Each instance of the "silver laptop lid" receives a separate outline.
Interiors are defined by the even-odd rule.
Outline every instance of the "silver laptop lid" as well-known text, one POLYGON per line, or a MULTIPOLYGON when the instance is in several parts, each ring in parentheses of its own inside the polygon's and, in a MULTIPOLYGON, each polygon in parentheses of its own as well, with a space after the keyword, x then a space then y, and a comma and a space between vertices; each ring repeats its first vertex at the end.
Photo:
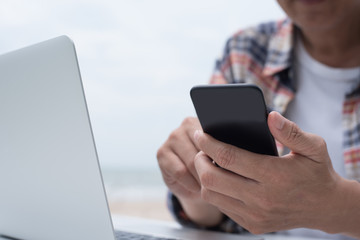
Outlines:
POLYGON ((71 240, 85 239, 90 240, 114 240, 113 229, 103 185, 80 76, 74 45, 68 37, 64 36, 2 55, 0 55, 0 234, 27 240, 71 240))

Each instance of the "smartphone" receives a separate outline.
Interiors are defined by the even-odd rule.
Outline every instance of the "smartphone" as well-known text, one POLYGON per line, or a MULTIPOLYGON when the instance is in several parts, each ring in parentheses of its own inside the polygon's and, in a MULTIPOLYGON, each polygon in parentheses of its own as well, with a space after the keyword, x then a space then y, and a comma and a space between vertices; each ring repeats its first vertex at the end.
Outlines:
POLYGON ((255 85, 247 84, 228 84, 224 85, 210 85, 196 86, 191 89, 190 94, 198 117, 204 132, 218 140, 255 153, 278 156, 276 145, 273 137, 267 125, 267 119, 268 113, 261 89, 255 85))

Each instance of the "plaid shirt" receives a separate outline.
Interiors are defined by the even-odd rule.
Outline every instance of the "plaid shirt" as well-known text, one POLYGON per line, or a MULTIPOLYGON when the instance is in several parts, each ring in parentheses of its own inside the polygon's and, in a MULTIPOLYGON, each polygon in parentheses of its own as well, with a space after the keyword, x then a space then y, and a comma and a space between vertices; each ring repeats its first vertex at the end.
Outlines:
MULTIPOLYGON (((223 56, 217 61, 215 71, 209 83, 213 84, 236 83, 250 83, 255 84, 262 89, 268 108, 284 114, 288 105, 295 95, 294 79, 293 74, 294 47, 297 33, 297 29, 288 18, 281 21, 268 23, 264 24, 238 32, 227 41, 223 56)), ((342 120, 344 139, 343 145, 344 153, 344 162, 346 174, 349 179, 360 181, 360 86, 346 96, 343 105, 343 115, 342 120)), ((180 223, 187 226, 198 227, 187 218, 179 203, 176 198, 170 193, 168 198, 169 208, 180 223)), ((218 226, 211 229, 219 230, 229 232, 240 232, 244 230, 230 219, 225 217, 223 222, 218 226)), ((277 142, 279 154, 283 153, 283 146, 277 142)))

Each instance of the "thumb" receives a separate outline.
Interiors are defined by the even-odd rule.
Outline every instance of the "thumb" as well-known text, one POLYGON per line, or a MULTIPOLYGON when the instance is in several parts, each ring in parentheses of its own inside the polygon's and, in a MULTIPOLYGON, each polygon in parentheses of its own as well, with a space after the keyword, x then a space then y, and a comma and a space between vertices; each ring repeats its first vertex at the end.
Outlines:
POLYGON ((310 158, 315 161, 320 162, 324 161, 324 157, 328 156, 326 144, 323 138, 314 134, 308 133, 303 131, 293 122, 285 118, 277 112, 274 111, 269 114, 268 119, 268 125, 271 132, 275 139, 290 149, 291 151, 310 158))

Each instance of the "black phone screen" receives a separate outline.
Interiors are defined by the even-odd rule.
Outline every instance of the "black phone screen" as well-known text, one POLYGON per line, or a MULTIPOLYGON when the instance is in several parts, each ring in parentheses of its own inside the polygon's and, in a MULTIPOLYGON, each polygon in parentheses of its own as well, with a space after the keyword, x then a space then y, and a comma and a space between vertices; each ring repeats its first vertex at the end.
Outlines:
POLYGON ((225 85, 212 85, 196 86, 191 89, 190 94, 198 117, 204 132, 207 133, 218 140, 255 153, 271 155, 277 156, 278 154, 273 136, 271 134, 267 124, 267 116, 268 114, 263 95, 261 89, 254 85, 246 84, 229 84, 225 85))

